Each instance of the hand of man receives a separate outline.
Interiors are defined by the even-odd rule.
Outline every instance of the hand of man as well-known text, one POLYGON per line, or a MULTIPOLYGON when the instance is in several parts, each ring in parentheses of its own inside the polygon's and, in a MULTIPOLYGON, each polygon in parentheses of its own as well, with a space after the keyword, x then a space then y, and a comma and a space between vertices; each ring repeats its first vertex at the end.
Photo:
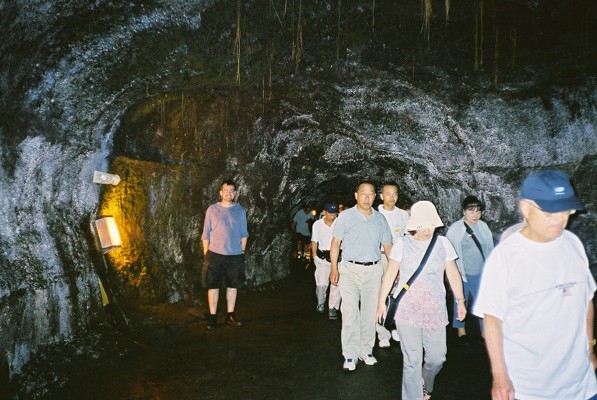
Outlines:
POLYGON ((333 268, 332 267, 330 274, 330 281, 333 285, 337 286, 338 285, 339 275, 338 270, 333 268))
POLYGON ((492 394, 492 400, 515 400, 514 388, 511 381, 507 375, 494 375, 493 379, 492 394))

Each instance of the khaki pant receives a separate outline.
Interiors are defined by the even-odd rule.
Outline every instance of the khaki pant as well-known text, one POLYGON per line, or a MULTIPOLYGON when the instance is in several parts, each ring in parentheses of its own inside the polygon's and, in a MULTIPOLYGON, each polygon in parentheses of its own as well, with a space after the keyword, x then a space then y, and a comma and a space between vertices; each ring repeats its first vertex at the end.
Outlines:
MULTIPOLYGON (((329 286, 329 279, 331 268, 331 263, 316 256, 314 260, 316 267, 314 274, 316 287, 316 293, 318 304, 325 304, 328 286, 329 286)), ((339 287, 331 284, 329 296, 329 309, 336 308, 334 309, 339 309, 341 298, 339 287)))
POLYGON ((375 332, 377 304, 383 271, 381 263, 367 266, 351 263, 347 261, 342 261, 339 266, 339 286, 342 299, 341 309, 342 315, 342 329, 341 334, 342 352, 345 359, 356 359, 360 356, 371 354, 375 341, 375 332))
MULTIPOLYGON (((385 340, 389 341, 391 338, 391 332, 384 327, 383 325, 376 323, 376 330, 379 342, 380 341, 385 340)), ((386 258, 385 253, 382 252, 381 263, 383 270, 383 274, 387 270, 388 262, 386 258)))

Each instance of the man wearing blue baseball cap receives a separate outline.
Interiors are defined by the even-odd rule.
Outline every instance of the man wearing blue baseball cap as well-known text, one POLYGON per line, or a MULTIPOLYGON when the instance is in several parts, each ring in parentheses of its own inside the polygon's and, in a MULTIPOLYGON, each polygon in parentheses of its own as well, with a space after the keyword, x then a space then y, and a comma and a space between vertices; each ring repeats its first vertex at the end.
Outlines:
MULTIPOLYGON (((317 308, 317 312, 324 313, 327 293, 329 285, 329 277, 331 270, 330 248, 333 235, 332 234, 339 211, 337 202, 329 201, 324 204, 324 217, 319 219, 313 224, 311 240, 311 254, 314 255, 315 270, 314 274, 316 286, 317 308)), ((336 320, 338 317, 338 312, 341 301, 340 291, 337 285, 332 285, 329 291, 328 316, 329 320, 336 320)))
POLYGON ((533 173, 526 178, 522 185, 519 208, 526 225, 498 245, 487 259, 481 282, 479 296, 474 307, 474 314, 484 318, 486 343, 493 374, 492 399, 597 399, 596 359, 594 351, 593 320, 594 310, 592 300, 596 287, 584 248, 577 236, 565 229, 570 215, 584 208, 575 194, 568 175, 560 171, 548 170, 533 173))

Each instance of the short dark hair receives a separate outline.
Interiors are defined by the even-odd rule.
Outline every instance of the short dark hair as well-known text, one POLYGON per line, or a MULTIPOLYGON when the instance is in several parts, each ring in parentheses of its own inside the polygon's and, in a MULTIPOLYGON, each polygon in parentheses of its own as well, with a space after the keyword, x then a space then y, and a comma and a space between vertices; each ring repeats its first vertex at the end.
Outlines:
POLYGON ((480 201, 476 196, 470 195, 469 194, 462 202, 462 211, 473 208, 477 208, 481 211, 485 211, 485 204, 480 201))
POLYGON ((375 192, 376 189, 376 185, 371 181, 367 180, 363 180, 358 183, 355 189, 355 193, 357 192, 361 185, 367 184, 372 186, 375 192))
POLYGON ((226 185, 229 186, 233 186, 236 191, 236 189, 237 187, 235 182, 234 181, 229 179, 224 179, 226 180, 223 180, 220 186, 220 188, 221 188, 226 185))
POLYGON ((384 181, 380 187, 382 191, 385 186, 392 186, 396 187, 397 191, 400 191, 400 188, 396 181, 384 181))

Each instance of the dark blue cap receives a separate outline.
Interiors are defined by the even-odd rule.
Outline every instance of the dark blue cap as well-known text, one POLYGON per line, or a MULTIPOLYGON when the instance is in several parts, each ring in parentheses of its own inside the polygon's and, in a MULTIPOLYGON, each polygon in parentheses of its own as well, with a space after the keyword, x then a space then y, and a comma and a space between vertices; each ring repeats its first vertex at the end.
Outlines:
POLYGON ((324 210, 330 213, 337 213, 339 212, 339 208, 337 203, 335 202, 329 201, 331 202, 326 202, 324 206, 324 210))
POLYGON ((561 171, 555 170, 548 170, 531 173, 523 182, 521 190, 521 198, 525 199, 532 200, 544 211, 553 213, 571 210, 583 210, 584 208, 582 204, 575 194, 568 175, 561 171))

